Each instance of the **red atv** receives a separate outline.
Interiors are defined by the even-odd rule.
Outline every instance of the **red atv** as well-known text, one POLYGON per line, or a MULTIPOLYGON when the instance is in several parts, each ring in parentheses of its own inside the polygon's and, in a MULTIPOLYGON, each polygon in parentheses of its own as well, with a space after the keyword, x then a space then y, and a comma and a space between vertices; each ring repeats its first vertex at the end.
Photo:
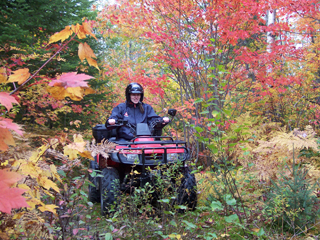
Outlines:
MULTIPOLYGON (((122 120, 118 120, 115 125, 107 125, 99 124, 93 127, 93 136, 98 144, 104 139, 117 144, 112 152, 108 153, 109 158, 105 159, 102 155, 98 154, 95 158, 95 161, 90 161, 90 170, 100 170, 102 173, 95 177, 89 176, 89 180, 94 184, 89 186, 89 200, 92 202, 101 202, 101 214, 106 214, 111 206, 116 204, 117 198, 121 192, 131 191, 133 187, 143 187, 145 183, 152 181, 152 175, 147 169, 154 169, 160 165, 168 165, 179 162, 183 166, 178 169, 183 175, 177 194, 176 200, 176 204, 181 205, 186 205, 193 210, 197 204, 196 183, 195 176, 190 171, 185 162, 190 159, 190 155, 189 150, 186 146, 186 142, 172 139, 174 138, 162 135, 162 129, 165 125, 162 120, 154 122, 149 126, 145 123, 139 123, 136 127, 136 137, 130 141, 117 141, 118 137, 118 131, 122 126, 130 124, 126 121, 122 120)), ((169 109, 168 114, 174 117, 176 113, 176 109, 169 109)))

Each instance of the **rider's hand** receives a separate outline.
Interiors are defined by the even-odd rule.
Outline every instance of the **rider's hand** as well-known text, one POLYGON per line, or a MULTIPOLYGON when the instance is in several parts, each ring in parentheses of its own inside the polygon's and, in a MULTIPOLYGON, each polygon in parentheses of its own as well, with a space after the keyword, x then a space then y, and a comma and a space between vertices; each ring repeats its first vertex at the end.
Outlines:
POLYGON ((168 123, 169 122, 169 118, 168 117, 164 117, 163 119, 164 123, 168 123))
POLYGON ((109 119, 108 122, 110 125, 114 125, 115 123, 115 119, 109 119))

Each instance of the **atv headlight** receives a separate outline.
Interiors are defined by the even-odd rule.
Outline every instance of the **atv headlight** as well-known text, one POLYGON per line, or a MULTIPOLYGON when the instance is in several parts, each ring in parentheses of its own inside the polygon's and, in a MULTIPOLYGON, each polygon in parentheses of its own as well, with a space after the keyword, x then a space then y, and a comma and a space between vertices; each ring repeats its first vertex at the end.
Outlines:
POLYGON ((127 161, 130 162, 134 163, 135 162, 139 162, 139 159, 138 154, 127 154, 127 161))
POLYGON ((170 153, 168 154, 167 155, 167 161, 170 162, 181 160, 183 159, 183 153, 170 153))

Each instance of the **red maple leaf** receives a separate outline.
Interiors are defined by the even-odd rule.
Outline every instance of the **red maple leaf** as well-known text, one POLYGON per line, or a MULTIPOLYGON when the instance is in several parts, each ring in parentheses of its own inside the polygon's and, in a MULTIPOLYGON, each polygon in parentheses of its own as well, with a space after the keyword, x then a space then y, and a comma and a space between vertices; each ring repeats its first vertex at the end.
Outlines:
POLYGON ((22 178, 22 177, 19 173, 4 170, 0 170, 0 211, 6 213, 10 214, 12 209, 15 208, 25 207, 29 207, 29 206, 26 201, 26 200, 22 195, 25 191, 24 189, 14 188, 10 188, 10 186, 22 178))
POLYGON ((9 112, 12 107, 12 103, 18 104, 18 103, 14 97, 12 96, 7 92, 0 92, 0 104, 6 107, 9 112))
POLYGON ((60 77, 56 79, 51 81, 51 83, 49 83, 49 86, 60 86, 65 88, 72 87, 88 87, 88 83, 84 81, 94 78, 94 77, 84 74, 77 74, 77 72, 70 72, 68 73, 63 73, 60 77))
POLYGON ((0 183, 0 211, 6 213, 10 214, 12 209, 15 208, 25 207, 29 207, 29 206, 26 201, 26 200, 22 195, 25 191, 24 189, 14 188, 10 188, 5 184, 1 182, 0 183))
MULTIPOLYGON (((0 134, 1 132, 1 128, 9 129, 14 131, 21 136, 23 135, 23 131, 22 131, 20 126, 18 124, 14 123, 13 122, 11 119, 8 119, 0 117, 0 134)), ((1 137, 1 133, 0 135, 1 137)))

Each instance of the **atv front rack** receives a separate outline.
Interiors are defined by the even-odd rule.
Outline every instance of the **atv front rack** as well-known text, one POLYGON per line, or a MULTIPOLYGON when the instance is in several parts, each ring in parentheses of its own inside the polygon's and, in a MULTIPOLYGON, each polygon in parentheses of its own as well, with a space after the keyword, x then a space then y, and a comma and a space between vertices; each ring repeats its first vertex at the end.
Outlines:
MULTIPOLYGON (((121 145, 117 145, 117 152, 110 153, 110 156, 113 161, 125 164, 145 166, 159 165, 177 162, 183 162, 189 159, 190 157, 189 149, 186 146, 186 141, 173 141, 171 137, 171 141, 147 141, 125 142, 115 142, 121 145)), ((157 138, 157 135, 152 137, 157 138)))

